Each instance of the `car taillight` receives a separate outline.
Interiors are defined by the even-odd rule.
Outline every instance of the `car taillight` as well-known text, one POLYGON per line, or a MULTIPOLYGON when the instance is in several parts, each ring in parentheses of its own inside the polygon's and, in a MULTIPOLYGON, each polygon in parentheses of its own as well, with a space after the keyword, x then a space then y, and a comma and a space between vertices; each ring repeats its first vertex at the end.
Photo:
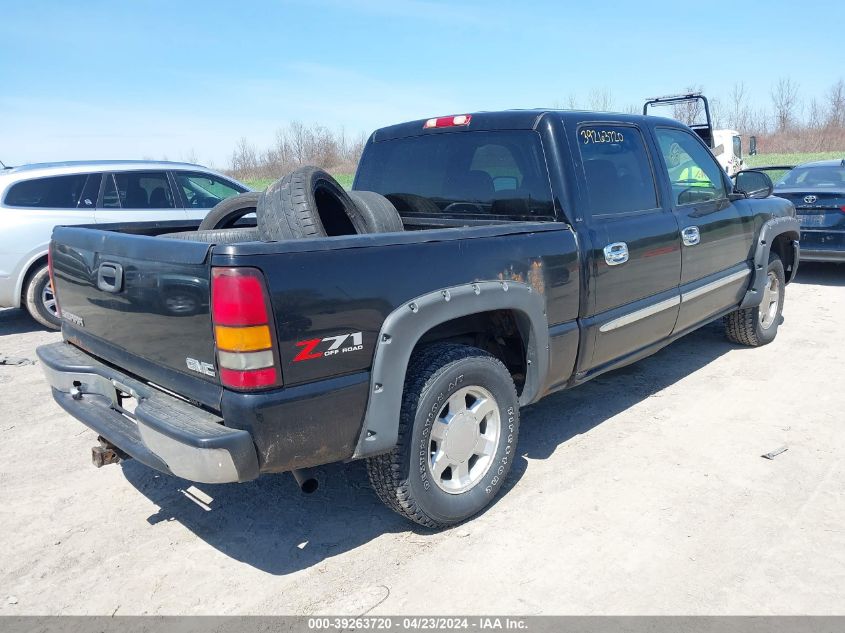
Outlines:
POLYGON ((52 247, 48 247, 47 258, 49 281, 55 303, 57 317, 61 319, 61 310, 58 299, 56 288, 53 265, 51 249, 52 247))
POLYGON ((439 128, 461 126, 468 126, 471 120, 471 115, 456 115, 454 116, 440 117, 427 120, 424 125, 424 129, 439 128))
POLYGON ((275 345, 275 340, 269 300, 261 273, 255 268, 234 268, 214 267, 212 272, 211 303, 220 380, 224 386, 246 390, 263 388, 281 385, 281 375, 275 345))

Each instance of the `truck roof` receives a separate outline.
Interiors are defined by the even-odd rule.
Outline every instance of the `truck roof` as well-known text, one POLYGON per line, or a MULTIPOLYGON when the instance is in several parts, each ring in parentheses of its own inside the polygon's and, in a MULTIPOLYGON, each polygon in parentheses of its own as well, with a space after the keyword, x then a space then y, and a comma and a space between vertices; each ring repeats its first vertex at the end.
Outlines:
MULTIPOLYGON (((540 109, 515 109, 513 110, 462 113, 472 118, 470 125, 430 129, 426 133, 442 131, 478 131, 535 129, 545 115, 554 114, 566 120, 590 120, 613 121, 629 123, 640 123, 646 120, 659 121, 668 125, 677 126, 681 125, 676 119, 633 114, 579 110, 540 109)), ((381 128, 373 132, 373 140, 378 141, 422 135, 425 123, 431 119, 420 119, 381 128)))

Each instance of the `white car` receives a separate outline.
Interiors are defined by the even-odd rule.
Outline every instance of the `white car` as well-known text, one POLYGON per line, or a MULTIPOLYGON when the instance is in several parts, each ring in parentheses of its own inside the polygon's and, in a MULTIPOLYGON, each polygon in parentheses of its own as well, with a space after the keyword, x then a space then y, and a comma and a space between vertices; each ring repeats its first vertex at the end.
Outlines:
POLYGON ((135 221, 201 220, 221 200, 249 190, 245 185, 199 165, 161 161, 88 161, 36 164, 0 170, 0 308, 25 306, 35 320, 55 330, 60 327, 47 266, 47 250, 54 226, 135 221))

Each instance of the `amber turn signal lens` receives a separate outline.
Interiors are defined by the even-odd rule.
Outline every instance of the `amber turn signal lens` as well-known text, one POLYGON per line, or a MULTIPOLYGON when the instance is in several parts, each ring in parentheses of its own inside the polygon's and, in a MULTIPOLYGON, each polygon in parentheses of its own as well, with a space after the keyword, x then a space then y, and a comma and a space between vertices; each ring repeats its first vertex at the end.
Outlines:
POLYGON ((244 352, 268 349, 272 347, 272 341, 269 326, 264 325, 245 327, 230 327, 217 325, 215 329, 216 340, 218 349, 233 352, 244 352))

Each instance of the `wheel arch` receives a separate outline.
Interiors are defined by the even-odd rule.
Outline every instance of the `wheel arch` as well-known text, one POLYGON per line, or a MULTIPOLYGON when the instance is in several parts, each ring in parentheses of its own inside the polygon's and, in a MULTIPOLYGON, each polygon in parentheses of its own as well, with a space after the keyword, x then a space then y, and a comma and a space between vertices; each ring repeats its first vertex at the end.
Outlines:
POLYGON ((41 267, 47 265, 48 261, 48 247, 44 245, 43 250, 36 251, 30 255, 24 264, 21 268, 21 272, 18 276, 16 284, 14 297, 19 304, 13 307, 19 308, 25 305, 25 298, 26 288, 28 281, 35 272, 41 267))
POLYGON ((776 252, 783 262, 788 284, 796 275, 800 259, 799 241, 800 237, 800 223, 796 218, 786 216, 771 219, 764 223, 757 238, 753 259, 752 282, 739 308, 757 307, 762 299, 762 291, 767 275, 766 271, 770 252, 776 252))
MULTIPOLYGON (((549 363, 549 336, 544 297, 528 285, 520 282, 495 280, 476 282, 434 291, 405 302, 388 315, 379 333, 370 378, 370 390, 365 414, 353 459, 379 454, 392 449, 398 439, 398 428, 405 377, 410 357, 419 345, 439 340, 451 340, 471 334, 489 336, 492 330, 473 331, 472 324, 487 323, 496 326, 498 319, 506 319, 501 325, 506 328, 507 319, 513 319, 522 348, 524 374, 519 395, 520 405, 524 406, 536 400, 543 391, 547 378, 549 363)), ((502 361, 512 373, 521 365, 511 354, 504 357, 494 349, 487 349, 502 361)))

